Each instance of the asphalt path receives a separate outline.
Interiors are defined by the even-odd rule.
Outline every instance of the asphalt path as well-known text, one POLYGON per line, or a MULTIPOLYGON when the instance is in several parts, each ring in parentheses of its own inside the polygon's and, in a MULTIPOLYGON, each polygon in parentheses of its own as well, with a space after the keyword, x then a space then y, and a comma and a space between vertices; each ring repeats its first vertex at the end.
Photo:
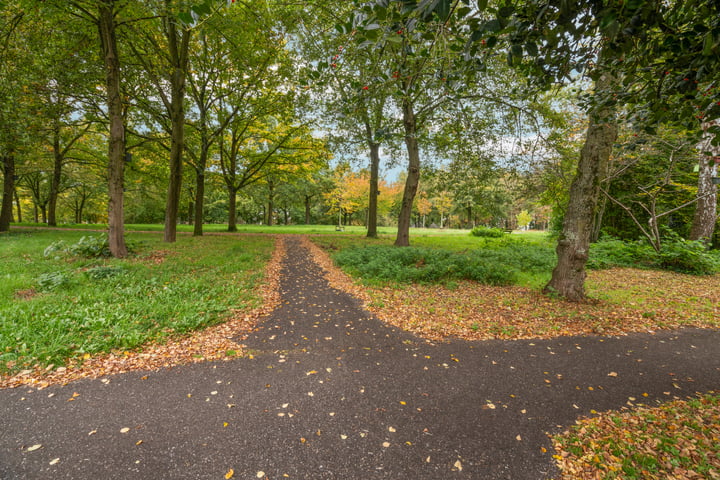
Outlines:
POLYGON ((432 343, 386 325, 367 313, 354 297, 331 288, 298 239, 287 238, 287 256, 281 275, 282 304, 243 342, 252 356, 227 362, 202 363, 156 371, 136 372, 37 390, 29 387, 0 390, 0 479, 352 479, 548 479, 556 475, 548 433, 562 431, 580 416, 639 403, 650 404, 720 388, 720 332, 694 329, 613 337, 566 337, 549 340, 432 343))

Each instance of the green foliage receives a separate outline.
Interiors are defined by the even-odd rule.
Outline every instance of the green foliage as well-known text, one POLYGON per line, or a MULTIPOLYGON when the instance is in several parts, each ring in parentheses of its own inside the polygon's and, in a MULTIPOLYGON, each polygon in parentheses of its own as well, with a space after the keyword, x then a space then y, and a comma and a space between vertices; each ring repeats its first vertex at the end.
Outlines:
POLYGON ((122 274, 125 272, 125 268, 121 266, 97 266, 89 269, 85 272, 88 277, 95 280, 105 279, 114 277, 122 274))
POLYGON ((708 275, 720 272, 720 251, 708 251, 705 244, 700 241, 688 241, 674 234, 664 240, 662 249, 659 255, 659 262, 661 267, 668 270, 697 275, 708 275))
POLYGON ((96 236, 91 235, 81 237, 77 243, 68 245, 64 240, 58 240, 47 247, 44 252, 45 257, 61 254, 72 256, 88 258, 109 257, 110 253, 107 234, 101 234, 96 236))
POLYGON ((504 231, 498 228, 487 227, 483 226, 477 226, 471 230, 470 234, 473 236, 480 237, 500 238, 505 235, 504 231))
POLYGON ((82 234, 77 232, 35 231, 29 234, 4 236, 0 248, 0 318, 0 372, 11 372, 37 365, 62 365, 85 354, 137 348, 148 341, 160 341, 169 335, 181 334, 221 322, 231 311, 253 308, 258 305, 257 282, 261 280, 263 265, 269 258, 274 243, 263 235, 244 237, 211 236, 198 238, 182 235, 175 244, 161 243, 161 234, 132 234, 130 239, 140 246, 132 260, 106 259, 101 263, 74 256, 42 256, 47 243, 71 245, 77 244, 82 234))
POLYGON ((458 252, 443 248, 411 247, 400 248, 383 245, 361 247, 353 246, 342 250, 333 256, 339 266, 369 282, 438 283, 467 279, 491 285, 510 285, 518 282, 523 274, 550 272, 556 260, 551 248, 516 241, 511 246, 501 241, 489 247, 458 252))
POLYGON ((703 243, 698 241, 687 241, 672 232, 667 231, 663 241, 661 252, 657 252, 645 241, 624 241, 610 237, 604 237, 599 241, 591 245, 590 256, 587 266, 594 269, 617 267, 652 268, 668 270, 697 275, 711 275, 720 272, 720 251, 708 251, 703 243))
POLYGON ((37 279, 37 283, 40 291, 54 291, 70 284, 71 282, 71 278, 66 272, 51 272, 40 275, 37 279))

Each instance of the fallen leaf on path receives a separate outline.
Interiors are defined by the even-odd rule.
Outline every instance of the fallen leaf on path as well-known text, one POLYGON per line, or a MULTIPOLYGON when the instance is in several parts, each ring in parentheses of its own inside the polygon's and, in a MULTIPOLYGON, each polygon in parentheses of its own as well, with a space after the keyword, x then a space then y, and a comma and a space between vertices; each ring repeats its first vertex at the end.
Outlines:
POLYGON ((58 462, 59 464, 60 458, 56 458, 52 460, 49 463, 49 465, 56 465, 58 462))
POLYGON ((27 448, 27 451, 30 452, 37 450, 43 447, 42 446, 41 444, 36 444, 32 446, 27 448))
POLYGON ((226 480, 232 478, 234 474, 234 470, 232 469, 230 469, 224 476, 224 477, 226 480))

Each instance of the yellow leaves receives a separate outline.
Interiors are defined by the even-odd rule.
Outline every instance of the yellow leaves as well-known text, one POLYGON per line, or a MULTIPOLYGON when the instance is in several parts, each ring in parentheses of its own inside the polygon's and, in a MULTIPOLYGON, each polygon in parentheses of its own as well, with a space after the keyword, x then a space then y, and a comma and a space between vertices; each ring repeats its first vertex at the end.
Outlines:
POLYGON ((26 451, 29 452, 35 451, 43 447, 42 446, 41 444, 35 444, 35 445, 28 447, 26 451))
MULTIPOLYGON (((227 471, 227 472, 224 476, 224 477, 226 480, 231 479, 234 475, 234 471, 232 468, 227 471)), ((261 478, 260 476, 259 478, 261 478)))

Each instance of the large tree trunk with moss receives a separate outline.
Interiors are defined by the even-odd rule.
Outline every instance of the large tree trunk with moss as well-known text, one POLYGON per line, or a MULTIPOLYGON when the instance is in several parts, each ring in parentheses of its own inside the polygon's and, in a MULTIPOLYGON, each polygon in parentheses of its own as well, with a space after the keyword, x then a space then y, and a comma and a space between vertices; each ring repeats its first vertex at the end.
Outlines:
POLYGON ((3 185, 2 204, 0 211, 0 232, 5 232, 9 231, 12 220, 13 199, 15 192, 14 178, 15 174, 15 162, 13 154, 9 153, 2 157, 2 168, 4 179, 3 185))
POLYGON ((420 166, 419 147, 417 139, 417 125, 412 105, 407 98, 403 102, 403 121, 405 132, 405 141, 408 154, 408 165, 407 176, 398 221, 398 231, 394 246, 409 246, 409 232, 413 203, 418 188, 420 175, 420 166))
POLYGON ((109 247, 111 253, 114 257, 121 258, 127 256, 127 249, 124 237, 124 215, 123 194, 124 172, 125 132, 120 84, 120 64, 115 31, 115 0, 105 0, 100 2, 99 15, 99 29, 106 72, 107 109, 109 120, 108 175, 109 199, 108 203, 109 247))
POLYGON ((703 141, 698 147, 700 152, 697 200, 692 226, 689 237, 692 240, 700 240, 709 243, 713 236, 717 220, 717 185, 713 183, 713 178, 717 176, 718 170, 716 159, 720 158, 720 147, 711 145, 712 134, 706 130, 712 125, 708 122, 704 127, 703 141))
MULTIPOLYGON (((570 301, 580 301, 585 299, 584 283, 586 276, 585 268, 589 255, 589 249, 600 192, 600 182, 605 178, 613 145, 617 137, 617 127, 613 108, 602 106, 591 111, 585 143, 581 153, 576 175, 571 185, 569 203, 565 214, 563 226, 556 249, 558 262, 551 279, 544 289, 546 293, 557 294, 570 301)), ((613 79, 608 75, 603 75, 596 81, 596 90, 603 91, 613 84, 613 79)))

